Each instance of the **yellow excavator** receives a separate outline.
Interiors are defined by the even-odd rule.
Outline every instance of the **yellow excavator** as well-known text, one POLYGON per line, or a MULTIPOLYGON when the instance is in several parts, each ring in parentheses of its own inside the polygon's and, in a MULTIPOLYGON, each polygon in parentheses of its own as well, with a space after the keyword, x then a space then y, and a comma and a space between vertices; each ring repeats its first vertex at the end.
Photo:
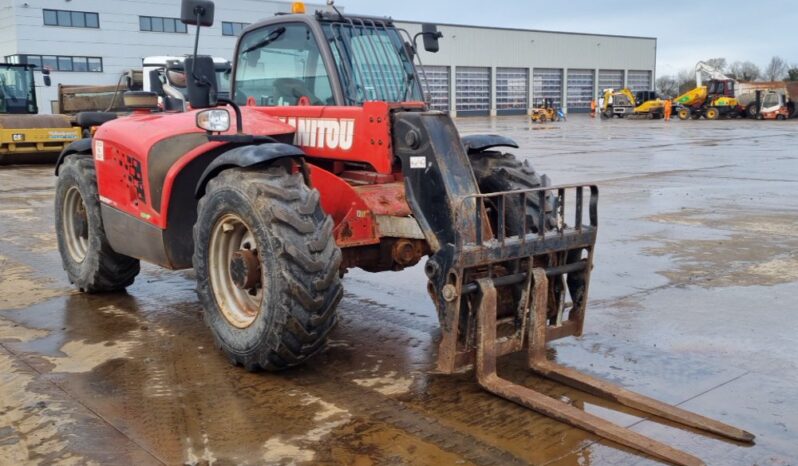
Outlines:
MULTIPOLYGON (((16 162, 23 163, 27 161, 33 161, 35 156, 40 155, 51 157, 58 154, 70 143, 81 138, 81 129, 73 126, 69 117, 62 115, 38 115, 33 65, 25 65, 0 63, 0 164, 16 162)), ((49 70, 43 70, 44 85, 49 85, 50 81, 49 70)))
POLYGON ((641 119, 659 119, 663 117, 664 111, 665 101, 658 98, 655 92, 651 91, 640 91, 633 93, 629 88, 624 88, 620 90, 605 89, 600 110, 602 118, 607 119, 617 116, 618 118, 641 119))

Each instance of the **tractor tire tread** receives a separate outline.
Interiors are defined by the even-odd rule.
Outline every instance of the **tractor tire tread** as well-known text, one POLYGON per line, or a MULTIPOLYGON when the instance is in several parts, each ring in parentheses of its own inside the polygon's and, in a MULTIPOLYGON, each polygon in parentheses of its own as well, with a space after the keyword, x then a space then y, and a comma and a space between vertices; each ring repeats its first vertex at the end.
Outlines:
MULTIPOLYGON (((231 361, 251 371, 266 370, 280 370, 301 364, 324 350, 327 337, 337 324, 337 306, 343 293, 339 273, 342 255, 332 235, 333 221, 321 208, 319 191, 308 187, 300 173, 291 173, 283 166, 276 165, 264 168, 227 170, 209 182, 207 193, 200 201, 199 209, 201 213, 210 196, 221 189, 236 189, 246 193, 254 210, 263 218, 262 224, 273 239, 273 250, 280 270, 274 275, 279 283, 279 294, 272 295, 271 322, 256 349, 242 354, 228 347, 214 332, 214 336, 231 361)), ((214 299, 208 285, 200 288, 201 299, 207 308, 209 300, 214 299)), ((199 246, 195 252, 195 266, 203 264, 199 246)), ((195 243, 200 245, 199 226, 199 221, 195 229, 195 243)))
MULTIPOLYGON (((539 188, 545 186, 543 178, 538 174, 532 165, 526 160, 518 160, 514 154, 495 151, 486 151, 470 155, 470 158, 474 174, 480 188, 483 193, 539 188)), ((527 225, 537 230, 539 221, 539 214, 541 207, 537 196, 527 196, 526 200, 527 220, 527 225)), ((557 223, 552 213, 553 209, 553 197, 548 195, 545 203, 546 217, 545 229, 550 229, 557 223)), ((508 218, 509 223, 517 222, 517 219, 508 218)))
MULTIPOLYGON (((68 252, 64 251, 59 233, 59 247, 69 279, 80 291, 88 293, 97 293, 121 291, 133 284, 136 276, 140 273, 140 260, 120 254, 113 250, 108 242, 103 225, 97 182, 96 166, 91 153, 75 153, 66 157, 59 171, 59 185, 64 177, 74 176, 76 180, 82 180, 77 183, 86 208, 87 216, 91 217, 89 223, 91 230, 90 234, 96 238, 96 242, 89 241, 89 249, 82 263, 67 265, 67 261, 72 261, 68 252)), ((56 228, 59 232, 63 224, 60 220, 60 202, 61 190, 56 188, 56 228)))

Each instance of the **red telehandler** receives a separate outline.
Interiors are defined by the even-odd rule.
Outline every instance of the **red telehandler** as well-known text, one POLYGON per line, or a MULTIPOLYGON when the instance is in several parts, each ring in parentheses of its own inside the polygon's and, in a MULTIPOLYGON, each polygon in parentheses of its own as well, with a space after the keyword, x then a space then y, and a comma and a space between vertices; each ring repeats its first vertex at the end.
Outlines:
MULTIPOLYGON (((70 281, 87 293, 118 291, 132 284, 142 260, 171 269, 194 268, 207 323, 221 349, 232 362, 251 370, 278 370, 298 365, 321 351, 336 321, 336 307, 342 296, 341 272, 356 266, 369 271, 400 270, 428 257, 425 270, 442 329, 436 370, 448 374, 474 367, 479 385, 500 396, 658 459, 681 465, 704 464, 695 457, 496 375, 497 357, 527 348, 529 367, 539 374, 659 417, 742 442, 754 441, 750 433, 617 387, 547 360, 546 342, 582 333, 598 220, 598 188, 592 185, 555 186, 501 148, 518 148, 512 140, 498 135, 461 137, 448 114, 427 109, 415 63, 418 37, 427 51, 437 52, 440 33, 430 24, 413 38, 385 18, 343 15, 334 8, 305 15, 303 4, 294 4, 295 14, 275 16, 247 27, 237 42, 230 100, 218 97, 212 58, 195 54, 186 58, 190 111, 181 113, 159 112, 154 93, 127 92, 125 105, 136 112, 101 125, 93 138, 74 142, 61 155, 57 165, 56 224, 60 252, 70 281)), ((202 0, 183 0, 182 21, 200 28, 213 24, 214 3, 202 0)))

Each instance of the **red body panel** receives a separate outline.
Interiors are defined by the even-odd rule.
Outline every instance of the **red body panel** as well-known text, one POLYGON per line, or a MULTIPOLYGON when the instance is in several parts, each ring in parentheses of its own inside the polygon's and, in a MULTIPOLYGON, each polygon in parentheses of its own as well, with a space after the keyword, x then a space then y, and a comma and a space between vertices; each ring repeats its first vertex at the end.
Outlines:
POLYGON ((342 161, 366 163, 379 173, 388 174, 393 170, 389 113, 389 104, 382 102, 367 102, 361 107, 304 106, 268 107, 250 107, 277 117, 296 128, 294 143, 311 157, 342 161))
MULTIPOLYGON (((196 127, 196 112, 174 113, 138 113, 103 124, 95 133, 93 150, 97 171, 99 193, 101 201, 162 229, 167 226, 168 204, 174 178, 186 164, 198 156, 221 145, 217 142, 210 142, 200 145, 179 158, 169 170, 164 183, 161 203, 157 208, 151 204, 147 156, 154 145, 165 139, 180 135, 203 134, 203 130, 196 127)), ((244 129, 260 135, 279 135, 293 132, 293 128, 264 113, 249 110, 246 114, 244 129)))
MULTIPOLYGON (((404 197, 404 188, 400 174, 394 174, 390 127, 390 110, 397 105, 370 101, 361 107, 301 106, 281 107, 242 107, 244 132, 253 135, 282 135, 294 133, 294 141, 308 156, 312 186, 320 191, 322 207, 335 221, 334 235, 339 246, 344 247, 378 244, 380 240, 375 215, 407 216, 411 212, 404 197), (343 178, 314 164, 312 161, 349 162, 367 165, 375 173, 373 177, 365 176, 369 172, 353 172, 361 178, 356 184, 381 183, 372 188, 360 186, 354 187, 343 178)), ((101 201, 123 212, 161 229, 168 226, 169 204, 176 177, 192 160, 224 144, 218 141, 195 144, 173 162, 166 173, 159 206, 152 205, 148 158, 153 147, 160 142, 178 136, 202 135, 204 131, 196 127, 196 111, 182 113, 140 112, 102 125, 95 134, 93 151, 96 163, 101 201)), ((231 128, 235 128, 235 114, 231 111, 231 128)))
POLYGON ((335 225, 333 234, 339 247, 346 247, 376 244, 380 241, 372 208, 360 197, 353 187, 337 176, 317 166, 309 165, 312 186, 320 191, 322 209, 333 218, 335 225))

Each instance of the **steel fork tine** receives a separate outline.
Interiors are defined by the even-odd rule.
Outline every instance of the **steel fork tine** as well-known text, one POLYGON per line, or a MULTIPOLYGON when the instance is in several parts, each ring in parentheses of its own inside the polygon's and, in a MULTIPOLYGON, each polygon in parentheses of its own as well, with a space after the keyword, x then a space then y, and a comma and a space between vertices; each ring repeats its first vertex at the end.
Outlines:
POLYGON ((689 454, 610 422, 543 394, 501 378, 496 371, 496 288, 490 279, 481 279, 477 281, 481 291, 478 306, 478 339, 476 359, 476 371, 478 383, 488 391, 554 419, 580 428, 604 438, 659 459, 682 466, 700 466, 705 465, 701 460, 689 454))
POLYGON ((753 442, 754 435, 746 431, 677 407, 623 388, 600 379, 589 376, 570 368, 548 361, 545 354, 546 336, 546 308, 548 288, 548 279, 544 269, 536 268, 533 272, 533 307, 530 313, 532 322, 529 328, 529 348, 528 363, 531 370, 542 376, 591 394, 614 401, 626 406, 681 424, 743 442, 753 442))

